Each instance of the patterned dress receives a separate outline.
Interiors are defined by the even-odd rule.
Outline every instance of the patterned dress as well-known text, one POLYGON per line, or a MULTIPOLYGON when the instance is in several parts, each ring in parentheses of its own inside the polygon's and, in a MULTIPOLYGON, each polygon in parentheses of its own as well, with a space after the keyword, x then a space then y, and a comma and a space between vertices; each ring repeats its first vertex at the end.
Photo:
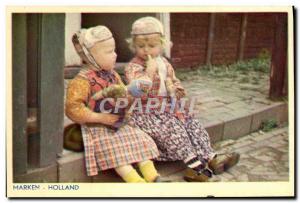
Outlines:
POLYGON ((128 125, 124 125, 117 130, 108 127, 98 123, 85 123, 95 112, 97 102, 91 98, 93 94, 112 84, 120 84, 122 82, 118 74, 114 71, 111 73, 94 68, 86 68, 81 71, 68 85, 66 105, 66 114, 73 121, 81 124, 82 133, 84 144, 86 168, 88 176, 93 176, 98 174, 98 170, 104 170, 155 158, 159 155, 157 147, 152 138, 138 128, 133 128, 128 125))
MULTIPOLYGON (((212 148, 211 148, 209 135, 198 120, 193 118, 191 115, 186 115, 183 121, 176 114, 166 111, 161 113, 159 109, 153 109, 148 113, 133 112, 131 119, 131 123, 138 127, 152 137, 159 149, 160 155, 156 160, 165 161, 183 160, 192 156, 197 157, 204 162, 216 156, 212 148)), ((145 62, 142 58, 134 57, 125 69, 125 75, 128 83, 135 79, 142 77, 147 77, 147 73, 145 71, 145 62)), ((159 97, 158 92, 160 85, 160 78, 158 74, 153 77, 153 85, 147 96, 141 99, 153 98, 159 97)), ((167 70, 167 77, 171 78, 174 86, 182 88, 180 82, 176 77, 172 65, 163 57, 167 70)))

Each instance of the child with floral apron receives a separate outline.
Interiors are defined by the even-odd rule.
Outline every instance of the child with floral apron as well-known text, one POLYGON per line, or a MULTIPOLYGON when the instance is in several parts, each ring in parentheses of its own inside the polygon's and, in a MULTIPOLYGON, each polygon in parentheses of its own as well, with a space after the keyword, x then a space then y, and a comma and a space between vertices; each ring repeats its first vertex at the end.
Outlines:
MULTIPOLYGON (((178 114, 166 111, 162 112, 158 109, 153 109, 148 113, 133 112, 131 122, 152 137, 156 143, 159 149, 160 155, 156 160, 165 161, 170 161, 181 160, 186 164, 187 168, 184 178, 188 181, 207 181, 211 178, 213 174, 219 174, 228 169, 237 163, 239 159, 239 154, 233 153, 221 155, 217 155, 211 147, 209 135, 198 120, 194 119, 191 115, 185 115, 184 118, 178 114)), ((125 75, 128 83, 129 83, 142 77, 146 77, 152 81, 152 87, 148 94, 144 95, 143 99, 156 98, 166 98, 175 97, 179 99, 185 96, 185 92, 180 82, 176 77, 172 65, 162 56, 163 50, 170 42, 165 39, 163 27, 160 21, 153 17, 144 17, 135 21, 132 26, 131 37, 128 41, 130 45, 130 49, 134 52, 135 56, 129 63, 125 69, 125 75)))

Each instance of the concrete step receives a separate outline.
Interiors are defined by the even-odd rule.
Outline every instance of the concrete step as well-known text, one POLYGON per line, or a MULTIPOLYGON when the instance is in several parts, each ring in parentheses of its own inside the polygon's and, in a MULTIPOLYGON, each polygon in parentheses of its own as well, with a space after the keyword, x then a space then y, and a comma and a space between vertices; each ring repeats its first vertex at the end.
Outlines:
MULTIPOLYGON (((64 150, 63 155, 58 161, 58 182, 123 182, 121 178, 116 174, 114 170, 99 171, 98 175, 91 177, 86 175, 85 167, 84 154, 82 153, 77 153, 66 150, 64 150)), ((174 162, 155 162, 155 165, 159 173, 163 176, 167 176, 182 170, 185 168, 184 164, 180 161, 174 162)), ((138 168, 135 165, 133 166, 138 168)))
MULTIPOLYGON (((220 116, 220 119, 208 123, 204 123, 204 126, 208 132, 211 138, 211 142, 215 143, 219 141, 230 139, 237 139, 252 132, 256 131, 259 129, 262 122, 268 120, 272 119, 277 121, 277 123, 288 123, 288 104, 283 102, 278 102, 267 107, 259 109, 255 111, 247 113, 243 112, 239 115, 227 117, 220 116)), ((97 176, 91 177, 86 176, 84 157, 83 153, 77 153, 66 150, 64 150, 62 156, 57 160, 57 164, 44 168, 29 171, 28 173, 14 179, 18 182, 122 182, 122 181, 113 170, 101 171, 97 176)), ((181 171, 185 168, 182 162, 178 161, 179 162, 155 162, 156 167, 162 176, 168 176, 181 171)), ((69 124, 69 121, 65 122, 69 124)))

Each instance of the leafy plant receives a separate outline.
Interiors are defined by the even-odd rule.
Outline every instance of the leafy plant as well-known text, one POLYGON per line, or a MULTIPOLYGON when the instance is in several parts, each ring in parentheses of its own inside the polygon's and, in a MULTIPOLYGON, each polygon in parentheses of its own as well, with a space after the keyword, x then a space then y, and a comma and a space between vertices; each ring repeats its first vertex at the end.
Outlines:
MULTIPOLYGON (((263 50, 258 58, 250 59, 251 60, 238 61, 232 64, 214 65, 202 65, 197 68, 192 70, 190 69, 180 69, 176 70, 176 76, 181 80, 190 80, 200 75, 215 78, 231 78, 233 79, 238 78, 238 75, 245 75, 247 78, 252 73, 259 77, 263 74, 270 72, 270 55, 267 50, 263 50)), ((247 83, 247 82, 251 83, 251 78, 247 79, 241 79, 241 83, 247 83)), ((258 84, 255 78, 253 83, 258 84)))
POLYGON ((249 83, 250 81, 249 77, 245 77, 241 78, 238 82, 241 83, 249 83))
POLYGON ((261 125, 260 129, 265 132, 268 132, 273 129, 279 126, 278 125, 278 124, 276 120, 275 119, 271 119, 269 120, 263 121, 261 125))
POLYGON ((258 58, 261 59, 270 59, 271 58, 271 54, 269 50, 265 48, 261 49, 258 55, 258 58))

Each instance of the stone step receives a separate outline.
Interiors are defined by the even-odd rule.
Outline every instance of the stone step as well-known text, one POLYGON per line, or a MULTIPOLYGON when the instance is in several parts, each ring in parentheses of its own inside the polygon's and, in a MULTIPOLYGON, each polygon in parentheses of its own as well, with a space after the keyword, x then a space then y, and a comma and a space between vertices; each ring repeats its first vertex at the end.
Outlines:
MULTIPOLYGON (((114 170, 99 171, 98 175, 91 177, 87 176, 85 167, 84 154, 82 153, 77 153, 66 150, 63 151, 63 156, 57 161, 58 165, 58 182, 123 182, 121 178, 116 174, 114 170)), ((163 176, 167 176, 182 170, 185 168, 184 164, 180 161, 176 161, 172 162, 155 162, 155 165, 159 173, 163 176)))
MULTIPOLYGON (((275 119, 279 123, 283 123, 288 121, 288 112, 287 103, 280 102, 271 105, 265 108, 260 109, 251 113, 247 114, 236 115, 235 117, 230 117, 230 119, 218 120, 209 123, 205 123, 204 126, 208 132, 211 138, 211 142, 215 143, 222 140, 231 139, 237 139, 242 136, 246 135, 259 129, 262 122, 266 120, 275 119)), ((122 181, 116 174, 113 170, 109 170, 104 172, 99 172, 99 175, 92 178, 85 176, 83 153, 66 152, 64 156, 58 161, 59 169, 59 182, 118 182, 122 181), (76 175, 68 172, 77 167, 78 168, 76 171, 76 175)), ((168 176, 175 173, 182 171, 185 167, 183 163, 179 161, 175 162, 155 162, 156 167, 162 176, 168 176)))
MULTIPOLYGON (((279 123, 284 123, 288 122, 288 105, 282 101, 269 106, 247 114, 236 115, 223 119, 216 120, 208 123, 204 123, 204 126, 208 132, 211 138, 211 142, 215 143, 222 140, 233 139, 237 139, 252 132, 256 131, 259 129, 262 122, 267 120, 274 119, 279 123)), ((39 182, 43 181, 60 182, 122 182, 122 181, 113 170, 108 170, 103 172, 99 172, 98 176, 90 177, 86 176, 84 157, 83 153, 77 153, 65 150, 64 150, 61 158, 57 159, 57 165, 41 169, 30 171, 28 173, 16 178, 17 182, 26 182, 27 180, 31 180, 31 182, 39 182)), ((183 170, 184 166, 182 162, 155 162, 156 167, 162 176, 169 176, 172 174, 177 173, 183 170)))

